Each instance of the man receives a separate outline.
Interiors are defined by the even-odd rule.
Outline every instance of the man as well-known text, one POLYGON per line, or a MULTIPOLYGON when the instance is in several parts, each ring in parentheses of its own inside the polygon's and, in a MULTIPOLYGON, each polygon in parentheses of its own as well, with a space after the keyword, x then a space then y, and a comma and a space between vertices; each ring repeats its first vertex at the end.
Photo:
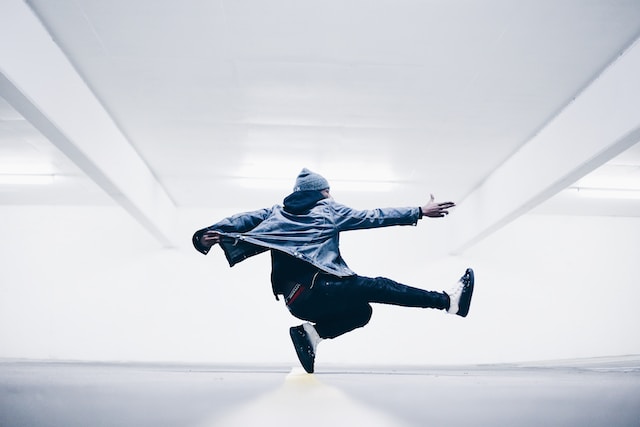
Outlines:
POLYGON ((297 176, 293 193, 285 198, 283 204, 251 212, 237 214, 196 232, 193 237, 193 244, 198 251, 206 255, 213 245, 220 243, 230 266, 259 253, 270 251, 272 260, 271 282, 275 297, 282 295, 289 311, 296 317, 309 322, 290 328, 290 335, 300 362, 308 373, 313 373, 317 344, 324 339, 334 338, 369 323, 372 313, 371 302, 412 307, 434 308, 465 317, 468 313, 474 286, 474 271, 469 268, 450 292, 433 292, 404 285, 383 277, 371 278, 360 276, 348 268, 339 251, 339 233, 343 231, 401 225, 415 225, 423 217, 437 218, 446 216, 455 204, 451 202, 435 203, 433 195, 424 206, 418 207, 354 210, 331 199, 329 183, 324 177, 305 168, 297 176))

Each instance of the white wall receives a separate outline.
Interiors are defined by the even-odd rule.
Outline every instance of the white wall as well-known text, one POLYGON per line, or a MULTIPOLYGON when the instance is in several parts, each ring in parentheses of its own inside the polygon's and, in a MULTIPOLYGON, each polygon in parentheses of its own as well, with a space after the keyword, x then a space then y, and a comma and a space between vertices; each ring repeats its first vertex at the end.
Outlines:
MULTIPOLYGON (((162 249, 118 207, 26 207, 0 206, 0 357, 99 360, 219 362, 297 363, 288 335, 288 327, 298 323, 270 293, 268 255, 255 256, 230 270, 219 248, 205 257, 190 247, 191 232, 233 212, 182 212, 180 227, 184 246, 173 250, 162 249)), ((477 287, 471 312, 466 320, 437 311, 375 305, 373 319, 367 327, 320 345, 318 366, 324 363, 357 363, 406 364, 506 362, 640 353, 640 319, 637 265, 640 258, 640 218, 562 217, 526 215, 460 256, 434 260, 426 256, 430 234, 442 220, 425 220, 418 226, 343 233, 343 255, 352 268, 362 275, 383 275, 412 285, 439 290, 448 288, 470 264, 476 270, 477 287)))

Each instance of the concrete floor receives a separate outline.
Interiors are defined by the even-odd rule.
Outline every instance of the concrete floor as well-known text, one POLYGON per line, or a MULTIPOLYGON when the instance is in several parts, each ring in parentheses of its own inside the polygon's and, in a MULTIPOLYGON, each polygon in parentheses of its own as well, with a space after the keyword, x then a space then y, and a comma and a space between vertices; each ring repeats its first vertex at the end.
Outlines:
POLYGON ((87 426, 141 427, 152 426, 202 427, 261 426, 330 426, 437 426, 441 427, 462 426, 640 426, 640 356, 529 364, 461 366, 457 367, 322 367, 314 376, 288 366, 259 367, 147 364, 113 364, 0 360, 0 427, 87 426))

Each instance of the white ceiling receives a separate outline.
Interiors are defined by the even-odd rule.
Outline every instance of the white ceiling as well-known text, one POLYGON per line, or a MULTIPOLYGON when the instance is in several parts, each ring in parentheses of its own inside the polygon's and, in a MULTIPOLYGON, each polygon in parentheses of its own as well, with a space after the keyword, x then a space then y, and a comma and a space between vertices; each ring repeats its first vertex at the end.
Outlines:
POLYGON ((457 244, 463 247, 534 207, 539 212, 640 216, 639 201, 580 200, 566 192, 554 195, 605 163, 609 171, 624 163, 631 178, 639 180, 640 154, 639 62, 640 2, 636 0, 519 0, 380 1, 350 0, 315 2, 295 0, 258 1, 166 0, 2 0, 0 24, 0 166, 5 171, 28 164, 58 176, 48 187, 0 186, 0 203, 121 204, 149 230, 163 229, 166 215, 179 208, 258 208, 279 202, 290 190, 296 173, 306 166, 328 177, 335 197, 357 207, 422 203, 431 191, 439 198, 466 202, 467 222, 481 209, 484 219, 457 244), (491 202, 504 198, 513 204, 491 202))

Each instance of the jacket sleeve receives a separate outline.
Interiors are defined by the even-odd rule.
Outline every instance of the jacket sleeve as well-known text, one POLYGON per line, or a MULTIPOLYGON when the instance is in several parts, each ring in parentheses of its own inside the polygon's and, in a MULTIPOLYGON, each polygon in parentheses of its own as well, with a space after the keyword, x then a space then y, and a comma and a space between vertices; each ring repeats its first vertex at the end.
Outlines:
POLYGON ((210 251, 200 244, 200 237, 207 231, 211 230, 223 233, 243 233, 251 230, 268 217, 272 210, 272 208, 267 208, 254 211, 236 214, 230 217, 224 219, 208 227, 199 230, 195 232, 192 238, 192 242, 196 250, 206 255, 210 251))
POLYGON ((421 216, 420 208, 416 207, 390 208, 381 208, 370 210, 356 210, 341 204, 335 202, 330 205, 335 219, 335 225, 339 231, 343 231, 360 229, 377 228, 400 225, 416 225, 421 216))

